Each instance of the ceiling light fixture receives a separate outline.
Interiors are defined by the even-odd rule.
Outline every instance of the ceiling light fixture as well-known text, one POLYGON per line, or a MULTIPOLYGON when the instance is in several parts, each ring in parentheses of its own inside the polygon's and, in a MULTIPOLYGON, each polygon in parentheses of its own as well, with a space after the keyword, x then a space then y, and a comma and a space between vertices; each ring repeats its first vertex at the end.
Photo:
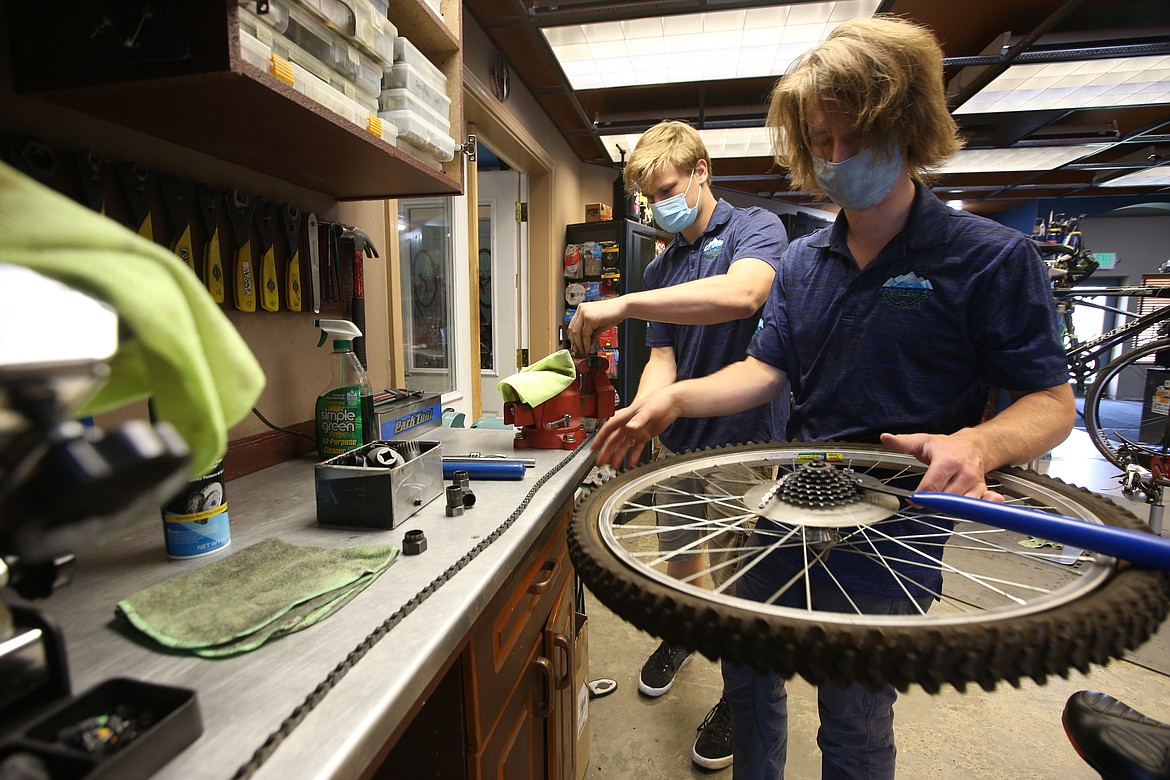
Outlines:
POLYGON ((955 115, 1037 110, 1055 110, 1161 104, 1170 103, 1170 56, 1146 56, 1130 58, 1098 59, 1012 66, 955 111, 955 115))
MULTIPOLYGON (((1052 170, 1098 151, 1106 144, 1084 144, 1072 146, 1031 147, 1014 149, 983 149, 961 150, 936 172, 943 174, 1036 171, 1052 170)), ((700 133, 711 159, 717 164, 721 158, 772 157, 771 132, 767 127, 752 128, 700 129, 700 133)), ((612 161, 621 162, 621 149, 627 155, 633 150, 641 136, 640 132, 602 136, 612 161)))
POLYGON ((1099 186, 1105 187, 1170 186, 1170 165, 1160 165, 1131 173, 1101 182, 1099 186))
POLYGON ((941 174, 1012 172, 1053 170, 1104 148, 1107 144, 1082 144, 1065 146, 1042 146, 1002 149, 979 149, 961 150, 937 170, 941 174))
POLYGON ((829 2, 813 2, 545 28, 541 31, 574 90, 771 76, 782 75, 795 58, 824 40, 831 30, 846 20, 871 17, 879 5, 879 0, 837 0, 829 2))

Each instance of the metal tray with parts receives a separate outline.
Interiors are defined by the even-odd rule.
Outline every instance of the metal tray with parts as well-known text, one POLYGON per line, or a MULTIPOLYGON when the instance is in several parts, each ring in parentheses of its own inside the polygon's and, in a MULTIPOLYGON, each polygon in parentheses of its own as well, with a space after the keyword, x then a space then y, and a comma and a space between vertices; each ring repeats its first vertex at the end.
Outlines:
POLYGON ((436 441, 396 440, 392 441, 376 441, 315 465, 317 521, 320 526, 385 530, 395 528, 420 509, 443 493, 441 442, 436 441))

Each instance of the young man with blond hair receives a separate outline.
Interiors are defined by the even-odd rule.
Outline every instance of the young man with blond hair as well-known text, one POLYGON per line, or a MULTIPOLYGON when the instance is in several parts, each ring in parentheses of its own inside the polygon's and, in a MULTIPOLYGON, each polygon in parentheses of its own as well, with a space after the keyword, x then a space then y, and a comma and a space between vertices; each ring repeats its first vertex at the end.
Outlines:
MULTIPOLYGON (((918 488, 1002 501, 984 482, 987 471, 1036 458, 1064 440, 1076 417, 1063 350, 1054 334, 1052 297, 1044 266, 1027 236, 986 219, 948 208, 925 187, 930 172, 961 146, 943 91, 941 49, 930 31, 895 17, 877 17, 842 24, 820 45, 798 60, 772 91, 768 123, 775 133, 777 160, 791 171, 793 188, 821 193, 841 208, 834 225, 795 241, 783 258, 765 309, 764 323, 746 358, 711 376, 670 385, 620 411, 595 437, 600 462, 621 462, 629 451, 681 418, 737 413, 792 389, 793 405, 787 429, 790 439, 876 441, 928 464, 918 488), (1006 410, 983 421, 989 387, 1007 388, 1013 400, 1006 410)), ((940 568, 920 563, 930 555, 929 545, 892 523, 881 555, 833 555, 805 575, 788 550, 776 550, 745 566, 736 594, 742 598, 825 611, 912 615, 928 609, 943 586, 940 568), (809 590, 794 588, 775 598, 795 573, 809 590)), ((822 682, 818 687, 822 778, 894 778, 893 687, 874 691, 822 682)), ((784 679, 724 663, 724 692, 731 705, 736 779, 782 778, 787 748, 787 709, 784 679)), ((757 528, 779 529, 762 518, 757 528)))
MULTIPOLYGON (((711 194, 711 160, 698 132, 684 123, 666 120, 644 133, 626 164, 623 177, 628 191, 639 190, 648 198, 657 226, 676 237, 646 268, 643 291, 580 305, 568 328, 574 352, 589 352, 596 333, 632 316, 649 322, 647 341, 650 352, 634 402, 678 380, 703 377, 745 357, 747 347, 755 333, 787 238, 778 216, 761 208, 735 208, 711 194)), ((782 434, 785 407, 775 398, 730 417, 682 420, 660 432, 661 453, 690 451, 729 444, 772 440, 782 434)), ((732 510, 678 499, 678 489, 702 495, 710 486, 689 483, 655 496, 657 523, 673 527, 660 535, 662 547, 671 554, 667 571, 672 576, 701 586, 705 555, 697 545, 700 522, 732 514, 732 510)), ((722 697, 699 727, 691 759, 706 770, 723 768, 732 763, 728 707, 722 697)), ((638 690, 650 697, 662 696, 672 687, 677 672, 689 659, 691 650, 663 642, 642 666, 638 690)), ((713 540, 711 549, 733 549, 742 544, 744 532, 732 531, 713 540)), ((732 569, 720 567, 724 580, 732 569)), ((717 473, 709 481, 721 484, 717 473)))

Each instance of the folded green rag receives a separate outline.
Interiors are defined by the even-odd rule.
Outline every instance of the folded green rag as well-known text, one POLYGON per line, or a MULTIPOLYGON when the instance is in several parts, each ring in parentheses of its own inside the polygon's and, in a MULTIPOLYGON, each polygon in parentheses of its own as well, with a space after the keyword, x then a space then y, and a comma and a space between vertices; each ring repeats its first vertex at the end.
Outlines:
POLYGON ((544 358, 499 382, 497 387, 506 402, 520 401, 534 407, 552 398, 569 386, 576 379, 576 367, 568 349, 554 353, 544 358))
POLYGON ((217 657, 253 650, 269 639, 305 628, 331 615, 379 576, 397 557, 398 549, 390 546, 366 545, 335 549, 296 546, 272 537, 209 565, 181 574, 118 602, 115 612, 126 617, 131 624, 164 646, 188 650, 205 657, 217 657))
POLYGON ((131 336, 121 337, 117 353, 110 362, 110 378, 81 411, 82 415, 104 412, 152 396, 155 416, 174 425, 192 450, 191 475, 205 474, 226 451, 228 429, 249 413, 265 383, 263 372, 247 345, 190 268, 173 253, 0 163, 0 263, 24 266, 109 303, 118 314, 120 329, 131 336))

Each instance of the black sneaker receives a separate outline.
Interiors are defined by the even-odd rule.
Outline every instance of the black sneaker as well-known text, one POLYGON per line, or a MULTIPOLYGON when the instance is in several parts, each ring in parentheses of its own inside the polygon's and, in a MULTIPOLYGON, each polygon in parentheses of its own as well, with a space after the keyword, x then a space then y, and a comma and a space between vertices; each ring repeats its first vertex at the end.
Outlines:
POLYGON ((726 768, 733 763, 733 752, 731 734, 731 721, 729 703, 722 697, 697 729, 698 734, 693 748, 692 759, 695 764, 705 769, 714 770, 726 768))
POLYGON ((670 644, 664 641, 647 660, 641 670, 639 680, 639 692, 650 697, 658 697, 669 691, 673 684, 677 672, 690 660, 691 651, 681 646, 670 644))

